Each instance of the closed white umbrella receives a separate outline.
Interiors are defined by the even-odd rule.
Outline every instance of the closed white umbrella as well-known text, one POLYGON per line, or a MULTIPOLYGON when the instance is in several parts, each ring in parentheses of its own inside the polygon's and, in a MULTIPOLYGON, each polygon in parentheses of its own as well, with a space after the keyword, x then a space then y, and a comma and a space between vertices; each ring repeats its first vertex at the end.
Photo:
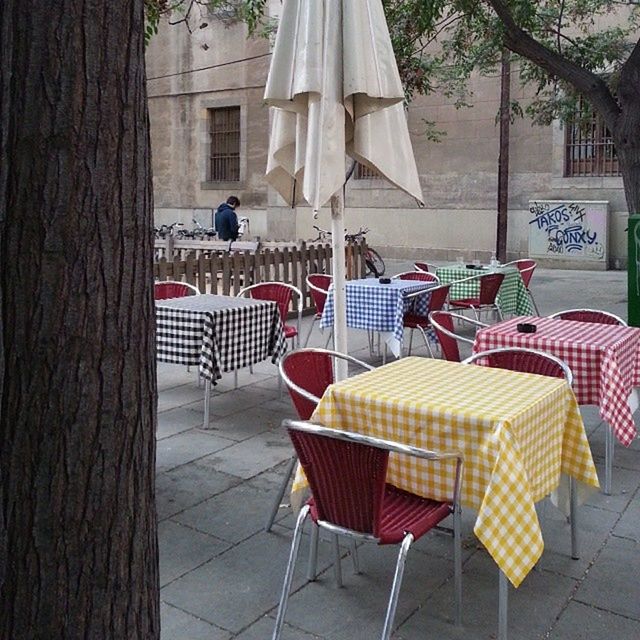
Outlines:
MULTIPOLYGON (((392 48, 381 0, 285 0, 281 16, 265 93, 265 101, 273 107, 271 136, 266 178, 290 205, 304 200, 312 206, 315 213, 331 199, 335 318, 334 331, 336 350, 347 352, 344 247, 344 231, 342 189, 344 183, 346 155, 373 169, 422 203, 422 195, 403 107, 404 95, 392 48)), ((336 371, 338 379, 345 373, 336 371)))

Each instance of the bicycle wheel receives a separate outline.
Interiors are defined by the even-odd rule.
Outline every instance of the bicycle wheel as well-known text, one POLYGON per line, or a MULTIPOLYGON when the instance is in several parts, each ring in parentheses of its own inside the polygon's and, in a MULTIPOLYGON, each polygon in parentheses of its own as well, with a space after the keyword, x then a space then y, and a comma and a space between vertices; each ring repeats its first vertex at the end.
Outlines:
POLYGON ((369 274, 370 273, 377 277, 384 275, 385 269, 385 264, 382 258, 375 250, 371 248, 367 248, 364 258, 369 274))

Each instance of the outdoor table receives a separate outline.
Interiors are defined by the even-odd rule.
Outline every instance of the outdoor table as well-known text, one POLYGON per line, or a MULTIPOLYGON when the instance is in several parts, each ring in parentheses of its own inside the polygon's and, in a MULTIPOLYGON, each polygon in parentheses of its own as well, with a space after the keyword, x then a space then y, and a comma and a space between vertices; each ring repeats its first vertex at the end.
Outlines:
POLYGON ((534 316, 510 319, 480 330, 476 335, 473 347, 474 353, 494 348, 509 347, 523 347, 546 351, 560 358, 571 368, 574 378, 573 387, 578 403, 599 405, 600 416, 608 423, 606 445, 604 493, 610 494, 614 435, 623 446, 629 447, 637 433, 633 417, 633 412, 637 404, 634 388, 640 386, 640 328, 581 322, 534 316), (521 333, 516 330, 519 323, 531 323, 537 325, 536 333, 521 333))
POLYGON ((270 357, 274 365, 287 350, 280 317, 276 302, 207 294, 156 301, 156 335, 157 357, 159 361, 199 367, 199 374, 205 381, 204 428, 209 427, 209 407, 211 386, 226 372, 239 369, 260 362, 270 357))
MULTIPOLYGON (((429 289, 437 286, 437 282, 431 282, 412 280, 392 279, 390 283, 383 284, 377 279, 365 278, 346 282, 347 327, 380 332, 391 351, 397 358, 401 355, 404 331, 403 318, 410 304, 416 304, 416 313, 426 315, 430 298, 429 289), (409 294, 424 291, 424 295, 417 296, 417 299, 408 299, 409 294)), ((334 316, 333 284, 329 291, 320 324, 321 328, 333 326, 334 316)))
MULTIPOLYGON (((453 282, 491 273, 503 273, 505 277, 498 293, 496 301, 503 314, 529 315, 533 313, 530 298, 519 271, 516 266, 508 266, 468 268, 463 264, 450 264, 436 268, 436 272, 441 284, 449 284, 453 282)), ((450 290, 449 299, 453 302, 458 299, 478 296, 479 289, 479 281, 465 281, 453 285, 450 290)))
MULTIPOLYGON (((461 502, 479 512, 473 530, 500 568, 499 620, 504 624, 500 638, 506 635, 507 578, 517 587, 537 562, 543 550, 543 540, 534 504, 559 487, 562 473, 588 486, 598 487, 597 475, 575 396, 564 380, 554 378, 426 358, 408 357, 332 385, 326 391, 312 417, 313 421, 332 427, 433 450, 460 451, 464 458, 461 502)), ((446 487, 452 487, 453 466, 392 456, 389 461, 387 481, 400 488, 435 499, 446 499, 446 487)), ((293 488, 294 495, 306 486, 304 476, 299 466, 293 488)), ((575 512, 570 520, 575 527, 575 512)))

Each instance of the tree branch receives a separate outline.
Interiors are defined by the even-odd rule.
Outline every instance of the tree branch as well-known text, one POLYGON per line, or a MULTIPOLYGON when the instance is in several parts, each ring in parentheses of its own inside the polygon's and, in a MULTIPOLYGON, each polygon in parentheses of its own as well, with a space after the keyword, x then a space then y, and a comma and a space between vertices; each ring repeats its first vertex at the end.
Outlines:
POLYGON ((586 97, 595 109, 601 114, 610 130, 614 130, 620 111, 618 104, 603 80, 594 73, 583 68, 556 52, 548 48, 539 42, 517 24, 507 5, 501 0, 483 0, 493 9, 505 28, 504 36, 505 46, 514 52, 528 59, 545 70, 550 74, 563 80, 575 87, 579 93, 586 97))

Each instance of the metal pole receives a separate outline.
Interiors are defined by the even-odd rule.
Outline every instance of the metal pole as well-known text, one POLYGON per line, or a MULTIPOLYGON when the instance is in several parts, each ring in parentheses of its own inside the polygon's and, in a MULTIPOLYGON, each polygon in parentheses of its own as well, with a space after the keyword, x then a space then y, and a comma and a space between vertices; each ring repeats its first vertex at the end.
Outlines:
MULTIPOLYGON (((344 200, 342 188, 332 196, 330 201, 331 209, 331 224, 333 253, 332 258, 334 309, 334 342, 336 351, 343 353, 348 353, 347 342, 346 301, 346 290, 344 220, 344 200)), ((347 378, 347 362, 341 359, 336 359, 335 366, 335 380, 339 381, 347 378)))
POLYGON ((508 205, 509 157, 510 111, 510 52, 506 48, 502 50, 501 69, 500 121, 499 155, 498 166, 498 205, 496 244, 496 256, 499 261, 507 262, 507 227, 508 205))

